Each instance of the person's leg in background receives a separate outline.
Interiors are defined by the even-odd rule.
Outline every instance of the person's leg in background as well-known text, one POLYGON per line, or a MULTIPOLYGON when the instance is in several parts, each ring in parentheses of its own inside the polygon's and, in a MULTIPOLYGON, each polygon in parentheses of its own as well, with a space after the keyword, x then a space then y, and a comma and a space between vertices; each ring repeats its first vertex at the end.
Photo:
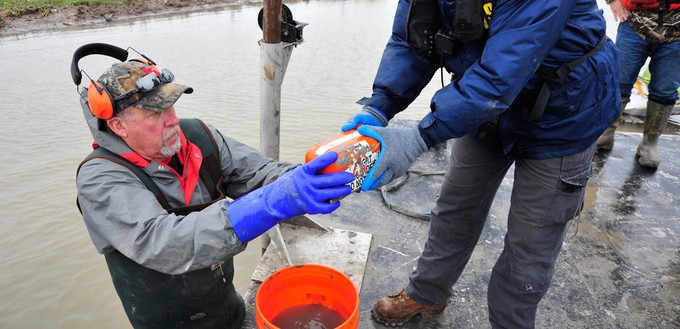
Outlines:
POLYGON ((620 80, 619 85, 621 93, 621 105, 619 119, 610 125, 600 137, 597 142, 597 149, 608 150, 613 149, 615 132, 620 121, 620 117, 623 111, 630 100, 630 96, 635 82, 650 53, 647 42, 646 42, 636 34, 627 22, 621 22, 617 30, 616 44, 619 50, 620 62, 620 80))
POLYGON ((660 163, 660 157, 657 146, 659 137, 664 130, 678 98, 678 87, 680 87, 680 41, 664 43, 650 43, 651 57, 649 66, 650 72, 650 82, 648 86, 649 91, 643 137, 637 151, 639 165, 656 169, 660 163))

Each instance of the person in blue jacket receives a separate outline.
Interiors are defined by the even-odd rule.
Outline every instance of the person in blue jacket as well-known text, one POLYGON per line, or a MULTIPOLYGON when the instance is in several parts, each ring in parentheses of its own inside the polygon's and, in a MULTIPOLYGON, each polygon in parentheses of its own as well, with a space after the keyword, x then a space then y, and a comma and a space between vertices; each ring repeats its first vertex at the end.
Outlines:
POLYGON ((465 267, 481 234, 496 192, 508 170, 514 165, 514 179, 504 247, 491 273, 488 289, 489 320, 493 328, 533 328, 535 323, 537 306, 549 288, 568 224, 582 209, 586 184, 591 174, 596 138, 617 118, 620 105, 618 85, 618 52, 605 33, 605 19, 595 0, 556 0, 534 1, 501 0, 484 3, 480 1, 399 0, 391 36, 384 51, 374 82, 372 96, 358 101, 364 108, 341 127, 343 131, 358 127, 360 134, 378 139, 382 148, 377 161, 362 184, 364 192, 382 186, 404 173, 420 153, 440 142, 456 138, 452 146, 450 164, 431 218, 428 240, 405 289, 377 300, 372 310, 373 319, 386 325, 402 325, 414 316, 443 312, 455 284, 465 267), (441 68, 451 73, 451 81, 432 96, 429 113, 415 127, 388 127, 389 120, 407 108, 441 68))

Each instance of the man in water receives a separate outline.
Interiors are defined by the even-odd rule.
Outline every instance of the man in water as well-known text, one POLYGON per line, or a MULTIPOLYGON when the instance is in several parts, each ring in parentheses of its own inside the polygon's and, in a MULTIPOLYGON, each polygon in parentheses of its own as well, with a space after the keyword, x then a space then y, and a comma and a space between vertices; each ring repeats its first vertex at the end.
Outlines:
POLYGON ((150 61, 128 61, 114 65, 91 84, 81 103, 94 140, 95 151, 81 165, 77 174, 78 202, 86 226, 97 251, 105 256, 114 285, 133 328, 240 328, 245 314, 244 302, 233 286, 233 257, 245 249, 247 243, 283 220, 303 214, 328 214, 340 206, 339 202, 329 203, 350 193, 349 183, 355 178, 349 173, 318 174, 319 170, 333 163, 337 157, 337 153, 327 153, 303 165, 287 164, 269 159, 250 147, 234 140, 196 119, 177 119, 174 104, 183 93, 191 93, 193 89, 173 82, 174 77, 169 70, 160 70, 150 61), (237 199, 230 203, 225 197, 237 199))

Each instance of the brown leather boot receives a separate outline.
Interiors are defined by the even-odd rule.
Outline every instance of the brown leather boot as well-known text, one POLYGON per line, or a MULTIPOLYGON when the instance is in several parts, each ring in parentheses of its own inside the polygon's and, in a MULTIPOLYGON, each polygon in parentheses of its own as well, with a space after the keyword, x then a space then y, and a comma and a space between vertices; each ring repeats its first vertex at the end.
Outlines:
POLYGON ((401 292, 383 297, 377 301, 372 310, 372 316, 376 321, 389 326, 400 326, 409 321, 414 316, 418 314, 422 316, 428 316, 441 313, 445 309, 446 305, 438 306, 430 306, 420 304, 410 299, 405 290, 401 290, 401 292))

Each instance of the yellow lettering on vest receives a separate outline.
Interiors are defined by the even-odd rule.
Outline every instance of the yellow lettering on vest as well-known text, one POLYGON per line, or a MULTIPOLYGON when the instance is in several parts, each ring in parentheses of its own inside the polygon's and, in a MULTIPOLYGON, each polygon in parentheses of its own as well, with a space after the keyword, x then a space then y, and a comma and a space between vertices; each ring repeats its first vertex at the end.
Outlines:
POLYGON ((485 3, 483 7, 486 15, 491 15, 492 13, 492 3, 485 3))
POLYGON ((489 2, 484 4, 483 7, 485 15, 485 16, 483 20, 484 28, 487 29, 489 28, 489 21, 491 18, 493 4, 489 2))

